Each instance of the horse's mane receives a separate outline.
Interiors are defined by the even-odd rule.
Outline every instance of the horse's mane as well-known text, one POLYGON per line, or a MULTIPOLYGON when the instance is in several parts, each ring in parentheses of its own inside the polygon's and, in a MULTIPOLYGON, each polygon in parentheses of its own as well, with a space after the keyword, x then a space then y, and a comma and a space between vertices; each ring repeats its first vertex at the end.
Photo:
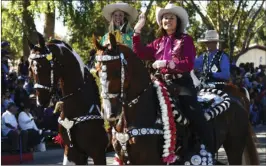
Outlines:
POLYGON ((73 49, 70 45, 63 41, 57 39, 54 39, 50 40, 48 44, 64 44, 69 50, 73 51, 73 49))

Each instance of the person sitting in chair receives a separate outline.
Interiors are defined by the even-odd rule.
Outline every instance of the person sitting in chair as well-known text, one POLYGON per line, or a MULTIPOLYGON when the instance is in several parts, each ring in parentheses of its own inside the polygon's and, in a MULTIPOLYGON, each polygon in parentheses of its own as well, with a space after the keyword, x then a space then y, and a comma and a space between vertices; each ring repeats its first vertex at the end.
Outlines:
POLYGON ((28 134, 28 143, 27 141, 28 148, 32 150, 34 147, 43 141, 44 138, 42 136, 42 130, 39 130, 37 126, 36 125, 34 120, 38 119, 37 118, 32 116, 32 115, 30 112, 30 105, 29 103, 25 103, 23 111, 19 113, 18 119, 18 123, 22 130, 27 132, 28 134))
POLYGON ((230 78, 230 62, 227 54, 217 48, 217 43, 220 41, 218 33, 214 30, 207 30, 205 34, 205 38, 203 39, 198 40, 198 42, 202 42, 206 45, 207 49, 207 51, 205 52, 197 58, 195 59, 194 68, 197 72, 203 73, 202 78, 203 76, 206 82, 206 83, 215 82, 228 82, 230 78))
POLYGON ((18 108, 17 108, 15 103, 12 102, 8 104, 7 109, 2 115, 2 132, 3 136, 7 136, 11 146, 11 153, 17 153, 17 152, 19 149, 19 138, 21 135, 22 145, 22 150, 23 152, 27 152, 27 144, 28 136, 26 131, 20 130, 17 120, 15 116, 17 113, 18 108))

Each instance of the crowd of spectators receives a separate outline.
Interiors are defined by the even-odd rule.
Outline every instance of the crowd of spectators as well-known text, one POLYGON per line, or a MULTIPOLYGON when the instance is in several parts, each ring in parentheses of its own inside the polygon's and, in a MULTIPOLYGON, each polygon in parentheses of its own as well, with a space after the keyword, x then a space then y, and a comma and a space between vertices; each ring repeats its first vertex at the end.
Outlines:
POLYGON ((258 67, 254 67, 254 63, 243 63, 238 66, 240 67, 232 66, 231 69, 231 74, 232 82, 236 85, 241 86, 239 87, 244 87, 248 90, 250 97, 250 119, 251 123, 255 126, 263 124, 266 124, 266 67, 261 65, 258 67))
POLYGON ((21 58, 16 71, 11 70, 8 61, 10 59, 9 52, 9 42, 1 42, 1 51, 2 55, 1 62, 1 99, 2 131, 2 136, 7 137, 7 143, 10 148, 8 148, 9 152, 13 154, 19 152, 19 148, 22 147, 22 151, 25 152, 33 151, 36 146, 45 141, 46 136, 56 132, 58 127, 57 122, 58 115, 51 114, 50 112, 53 112, 53 108, 44 109, 40 107, 37 107, 36 103, 35 92, 33 86, 33 81, 28 77, 29 73, 28 69, 29 65, 27 59, 23 57, 21 58))

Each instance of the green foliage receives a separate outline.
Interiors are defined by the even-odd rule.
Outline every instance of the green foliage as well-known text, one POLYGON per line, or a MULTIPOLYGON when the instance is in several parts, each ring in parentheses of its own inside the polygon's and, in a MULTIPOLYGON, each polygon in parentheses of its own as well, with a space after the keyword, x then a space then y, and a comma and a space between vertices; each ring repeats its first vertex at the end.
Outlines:
MULTIPOLYGON (((173 1, 177 5, 182 5, 187 11, 189 15, 189 26, 187 29, 187 33, 193 37, 197 52, 198 55, 202 53, 205 49, 203 45, 197 42, 197 41, 203 34, 207 28, 211 26, 219 32, 221 38, 225 40, 222 46, 228 53, 236 54, 236 47, 239 50, 246 48, 249 43, 257 42, 262 45, 266 45, 265 14, 265 9, 261 10, 257 15, 257 17, 252 18, 257 12, 260 6, 261 5, 254 5, 254 9, 250 10, 245 2, 249 2, 246 0, 242 0, 236 1, 232 0, 224 1, 209 1, 206 11, 208 15, 202 14, 202 23, 198 20, 196 20, 196 13, 203 12, 193 0, 185 0, 181 1, 173 1), (237 9, 240 2, 241 4, 239 10, 237 9)), ((71 0, 64 0, 54 1, 56 0, 38 1, 30 1, 30 4, 27 9, 30 14, 34 17, 38 17, 42 13, 49 13, 47 6, 51 6, 51 11, 55 8, 59 9, 60 14, 64 19, 64 23, 68 29, 69 41, 67 41, 77 52, 82 57, 85 62, 89 56, 89 51, 93 48, 92 39, 93 34, 98 37, 103 36, 107 31, 109 24, 102 15, 102 10, 105 5, 116 2, 121 1, 121 0, 96 1, 94 0, 79 1, 71 0)), ((26 32, 25 28, 27 23, 22 21, 23 11, 23 1, 14 1, 8 1, 6 6, 2 6, 2 40, 10 40, 12 52, 18 57, 22 55, 23 46, 22 39, 23 34, 26 32)), ((156 22, 155 13, 156 6, 163 7, 170 1, 152 0, 156 4, 150 6, 146 13, 147 16, 146 23, 142 31, 142 43, 148 43, 152 41, 156 38, 156 32, 159 27, 156 22)), ((126 0, 122 0, 133 6, 140 12, 142 3, 138 0, 134 1, 126 0)), ((147 7, 151 1, 147 1, 146 5, 147 7)))
POLYGON ((12 55, 16 58, 17 58, 22 55, 22 46, 23 48, 22 42, 22 38, 21 34, 23 33, 22 20, 20 16, 22 15, 20 8, 17 7, 19 6, 14 6, 19 10, 13 10, 12 6, 8 4, 6 7, 2 5, 2 9, 1 7, 2 13, 2 14, 1 18, 2 22, 1 41, 5 40, 10 42, 10 50, 12 55))

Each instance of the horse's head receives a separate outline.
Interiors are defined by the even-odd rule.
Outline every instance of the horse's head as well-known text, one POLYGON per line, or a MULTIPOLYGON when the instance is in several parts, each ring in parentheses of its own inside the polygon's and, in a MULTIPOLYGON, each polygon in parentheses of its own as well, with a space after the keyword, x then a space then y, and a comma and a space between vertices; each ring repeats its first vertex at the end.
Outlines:
POLYGON ((94 43, 97 49, 96 58, 97 61, 96 68, 98 70, 102 86, 102 93, 104 113, 105 117, 110 121, 118 120, 121 115, 122 111, 124 111, 126 117, 135 117, 137 111, 130 111, 133 109, 127 109, 138 102, 138 98, 142 93, 150 82, 150 78, 147 70, 145 67, 130 48, 122 44, 117 43, 114 35, 110 33, 109 36, 110 43, 105 46, 100 45, 98 41, 94 38, 94 43))
POLYGON ((102 87, 102 93, 101 95, 103 99, 103 105, 105 118, 110 121, 118 120, 117 119, 121 113, 122 109, 122 105, 126 97, 124 92, 128 89, 129 83, 129 73, 128 69, 129 67, 127 62, 130 55, 132 51, 127 47, 123 45, 117 44, 114 35, 110 33, 109 35, 110 43, 105 46, 100 45, 98 41, 94 38, 94 43, 98 51, 97 52, 96 59, 98 63, 96 64, 96 68, 99 74, 102 87))
POLYGON ((49 46, 46 45, 43 37, 40 33, 36 33, 38 34, 39 44, 37 45, 33 45, 28 39, 28 44, 30 48, 30 52, 29 61, 30 63, 29 68, 30 76, 33 77, 33 78, 35 82, 34 87, 36 90, 36 97, 37 105, 44 107, 47 107, 50 103, 52 96, 53 92, 57 87, 57 78, 55 73, 57 60, 56 59, 54 55, 50 50, 49 46))

